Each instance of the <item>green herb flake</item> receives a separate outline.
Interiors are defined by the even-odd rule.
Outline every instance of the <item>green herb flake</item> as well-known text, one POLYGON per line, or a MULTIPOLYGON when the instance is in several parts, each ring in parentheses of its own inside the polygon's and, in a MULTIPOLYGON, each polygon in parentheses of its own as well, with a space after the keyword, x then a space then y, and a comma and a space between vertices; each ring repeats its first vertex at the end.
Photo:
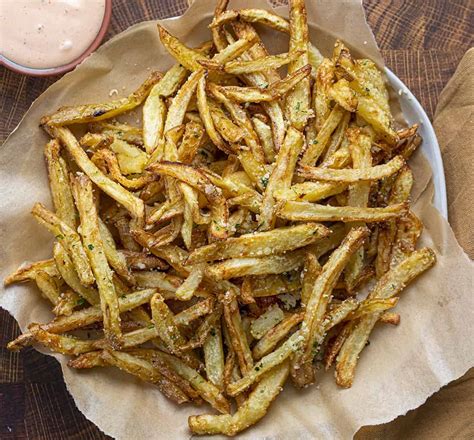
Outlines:
POLYGON ((85 305, 86 302, 84 298, 79 298, 76 303, 77 306, 81 306, 85 305))
POLYGON ((94 248, 95 247, 91 244, 88 244, 88 249, 92 251, 94 248))

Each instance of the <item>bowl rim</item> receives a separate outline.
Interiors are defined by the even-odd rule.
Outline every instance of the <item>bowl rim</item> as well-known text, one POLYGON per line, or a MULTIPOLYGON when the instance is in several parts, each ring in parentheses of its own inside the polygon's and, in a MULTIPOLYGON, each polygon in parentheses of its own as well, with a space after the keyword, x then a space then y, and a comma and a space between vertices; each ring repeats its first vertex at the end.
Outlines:
POLYGON ((112 0, 105 0, 105 7, 104 14, 101 26, 97 34, 92 42, 89 46, 79 57, 65 65, 48 68, 35 68, 24 66, 13 61, 0 54, 0 65, 5 67, 14 72, 34 77, 42 77, 58 75, 71 71, 88 56, 97 49, 102 42, 109 27, 112 13, 112 0))

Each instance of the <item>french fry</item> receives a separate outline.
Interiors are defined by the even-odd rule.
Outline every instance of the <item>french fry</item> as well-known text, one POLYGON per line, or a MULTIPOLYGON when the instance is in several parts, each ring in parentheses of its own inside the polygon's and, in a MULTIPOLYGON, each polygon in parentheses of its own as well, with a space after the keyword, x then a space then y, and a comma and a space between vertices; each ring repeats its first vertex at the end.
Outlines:
MULTIPOLYGON (((370 292, 368 298, 373 299, 387 299, 400 294, 404 287, 408 284, 415 278, 433 265, 436 259, 434 252, 426 247, 420 250, 415 251, 396 266, 388 271, 378 282, 370 292)), ((336 382, 338 385, 346 388, 352 385, 355 370, 359 356, 364 347, 375 324, 380 317, 381 312, 377 312, 369 315, 361 319, 354 328, 343 344, 337 357, 336 370, 336 382)))
POLYGON ((207 133, 214 144, 220 149, 228 154, 233 153, 231 149, 227 147, 225 142, 222 138, 220 134, 216 129, 214 123, 208 103, 205 88, 206 80, 204 76, 202 76, 199 81, 197 87, 197 101, 198 105, 199 113, 203 122, 207 133))
POLYGON ((36 203, 31 212, 36 219, 55 235, 56 239, 61 243, 70 255, 77 272, 83 284, 90 285, 95 281, 92 273, 91 266, 87 258, 86 253, 80 238, 76 231, 71 228, 54 214, 48 210, 41 203, 36 203))
MULTIPOLYGON (((351 139, 350 150, 352 158, 353 167, 359 169, 364 169, 372 166, 371 147, 372 141, 371 137, 358 132, 350 131, 349 138, 351 139)), ((364 267, 364 248, 361 246, 351 258, 345 270, 344 275, 347 290, 352 294, 364 267)), ((366 207, 368 206, 370 190, 370 182, 361 182, 349 186, 348 193, 348 205, 353 206, 366 207)), ((357 223, 353 224, 349 224, 348 227, 358 226, 362 226, 364 223, 357 223)))
POLYGON ((336 105, 329 114, 314 139, 308 139, 308 144, 300 162, 300 165, 314 165, 319 158, 325 151, 331 135, 340 123, 344 115, 344 111, 340 106, 336 105))
POLYGON ((60 154, 60 145, 58 141, 54 139, 46 143, 45 152, 45 156, 48 168, 48 172, 53 203, 56 212, 59 218, 65 222, 69 226, 74 229, 76 225, 76 212, 72 195, 68 181, 68 173, 67 164, 60 154))
POLYGON ((159 351, 155 351, 152 360, 153 364, 155 358, 165 363, 180 376, 188 381, 204 400, 211 404, 215 409, 224 414, 228 414, 230 411, 230 407, 229 403, 226 399, 220 392, 218 388, 210 382, 206 381, 197 371, 191 368, 179 359, 176 357, 159 351))
POLYGON ((397 265, 412 252, 415 250, 419 238, 423 229, 423 225, 413 212, 409 211, 407 215, 399 219, 397 231, 391 253, 390 268, 394 267, 397 265))
POLYGON ((301 201, 316 202, 334 195, 339 194, 347 189, 348 185, 344 183, 336 182, 308 182, 297 183, 288 188, 279 188, 274 192, 275 198, 279 201, 301 201))
POLYGON ((223 241, 213 243, 209 245, 200 247, 191 253, 187 262, 189 264, 194 264, 200 262, 205 262, 230 258, 247 257, 260 257, 283 253, 311 244, 319 239, 329 235, 330 231, 322 225, 315 223, 308 223, 290 227, 280 228, 269 231, 242 235, 236 238, 229 238, 223 241))
POLYGON ((281 364, 295 352, 302 348, 304 339, 300 332, 298 331, 291 336, 277 349, 264 357, 256 363, 254 367, 239 380, 228 385, 227 392, 230 396, 235 396, 242 392, 254 383, 258 381, 264 374, 276 366, 281 364))
MULTIPOLYGON (((70 315, 58 317, 49 323, 40 325, 41 328, 45 331, 58 334, 77 329, 101 321, 103 317, 102 311, 99 305, 77 310, 70 315)), ((120 312, 122 313, 130 310, 150 301, 151 297, 156 293, 156 289, 144 289, 130 294, 122 298, 118 298, 120 312)), ((31 333, 26 333, 8 344, 9 350, 17 350, 24 346, 30 345, 34 339, 31 333)))
POLYGON ((190 300, 193 296, 196 290, 199 286, 203 278, 205 271, 205 265, 199 264, 193 267, 189 275, 183 283, 176 291, 176 297, 180 300, 185 301, 190 300))
POLYGON ((275 305, 268 308, 265 313, 261 315, 253 321, 250 326, 250 332, 252 336, 256 339, 260 339, 274 327, 281 322, 284 318, 284 314, 282 310, 276 305, 275 305))
POLYGON ((270 176, 268 177, 259 218, 259 230, 267 230, 273 228, 275 221, 275 202, 274 193, 277 189, 288 188, 291 184, 296 163, 299 154, 302 148, 304 140, 302 134, 294 128, 290 127, 287 132, 283 145, 278 154, 275 162, 275 166, 270 176))
POLYGON ((135 285, 135 281, 132 274, 127 266, 127 261, 124 255, 123 255, 117 250, 114 239, 111 233, 105 223, 98 217, 98 222, 101 240, 103 245, 104 252, 108 262, 110 265, 116 272, 119 275, 131 285, 135 285))
POLYGON ((235 414, 218 416, 214 415, 206 415, 190 416, 188 420, 189 426, 192 432, 199 435, 206 434, 222 434, 232 436, 254 424, 264 417, 271 403, 281 391, 288 376, 289 370, 288 361, 276 367, 265 375, 250 394, 248 398, 239 408, 235 414))
POLYGON ((150 171, 175 178, 184 182, 203 193, 211 205, 211 214, 212 220, 210 233, 215 237, 219 239, 223 239, 227 236, 228 220, 228 210, 225 199, 222 195, 220 189, 213 185, 203 173, 191 167, 179 163, 163 162, 154 164, 149 167, 150 171))
POLYGON ((277 274, 297 269, 303 265, 304 257, 304 250, 297 250, 281 255, 275 255, 258 258, 257 257, 235 258, 230 259, 208 266, 207 273, 213 279, 227 279, 251 275, 258 275, 277 274))
POLYGON ((328 261, 323 267, 313 286, 312 291, 307 300, 304 319, 301 328, 301 337, 304 343, 302 352, 297 354, 292 361, 292 378, 297 386, 301 387, 314 381, 314 372, 312 363, 316 348, 322 341, 325 331, 323 320, 328 305, 331 300, 333 289, 339 276, 352 255, 361 245, 368 233, 366 228, 360 227, 351 229, 351 230, 338 248, 331 255, 328 261))
POLYGON ((205 299, 194 304, 174 316, 174 321, 176 325, 183 327, 187 326, 193 321, 201 317, 206 315, 211 314, 214 309, 214 304, 215 302, 213 296, 206 296, 205 299))
POLYGON ((223 299, 224 313, 226 328, 229 334, 230 343, 237 357, 241 371, 245 373, 252 370, 253 364, 253 360, 246 336, 243 329, 241 317, 237 301, 234 294, 233 296, 230 291, 226 293, 223 299))
POLYGON ((349 82, 343 78, 338 81, 330 88, 329 93, 330 97, 336 101, 340 106, 351 112, 355 112, 370 124, 378 134, 382 136, 385 141, 391 145, 395 145, 398 140, 398 136, 392 127, 393 123, 389 115, 375 102, 373 98, 362 93, 358 93, 350 87, 349 82))
POLYGON ((299 202, 289 201, 283 203, 278 210, 277 215, 282 218, 295 221, 338 221, 349 222, 360 221, 368 223, 385 221, 389 219, 403 216, 406 212, 408 207, 406 203, 402 203, 388 206, 384 208, 363 208, 357 207, 320 205, 307 202, 299 202))
POLYGON ((266 162, 270 163, 274 162, 275 158, 275 147, 272 135, 272 130, 270 126, 263 122, 258 118, 254 117, 252 120, 255 131, 257 133, 263 149, 266 162))
POLYGON ((297 84, 308 76, 311 70, 311 66, 305 65, 288 76, 284 79, 271 84, 265 90, 257 87, 222 86, 218 89, 228 98, 237 102, 260 102, 273 101, 288 93, 297 84))
POLYGON ((144 205, 142 200, 138 198, 115 182, 106 177, 89 159, 78 143, 71 131, 66 128, 58 127, 54 129, 57 136, 66 147, 68 151, 74 159, 77 164, 86 175, 102 190, 112 198, 122 205, 131 213, 134 218, 141 219, 144 215, 144 205))
POLYGON ((162 75, 158 72, 152 72, 142 85, 128 97, 106 103, 66 107, 61 108, 55 113, 51 115, 45 116, 41 119, 41 125, 58 126, 99 121, 112 118, 127 111, 131 110, 141 104, 148 95, 151 89, 160 79, 162 75))
POLYGON ((65 282, 72 290, 76 292, 91 305, 99 304, 100 300, 98 291, 94 287, 84 286, 81 282, 71 259, 68 254, 59 243, 55 243, 53 249, 54 261, 58 271, 65 282))
POLYGON ((99 226, 99 220, 94 200, 92 185, 91 179, 83 175, 74 178, 72 182, 73 193, 80 218, 80 229, 86 252, 92 268, 100 297, 100 303, 103 315, 104 332, 112 347, 119 347, 122 333, 120 327, 120 313, 117 295, 112 279, 112 272, 107 260, 99 226))
POLYGON ((297 51, 293 53, 286 53, 278 55, 270 55, 260 59, 252 60, 244 60, 230 61, 222 65, 218 65, 217 68, 231 74, 238 75, 250 73, 261 72, 270 69, 277 69, 293 61, 302 54, 297 51))
POLYGON ((181 404, 189 401, 188 397, 182 389, 162 375, 158 369, 153 366, 151 362, 148 361, 124 352, 105 350, 101 354, 101 358, 106 364, 114 366, 130 374, 134 375, 147 382, 150 382, 157 386, 163 394, 171 400, 179 404, 181 404))
POLYGON ((387 163, 383 165, 378 165, 364 169, 341 169, 319 168, 304 165, 300 166, 298 172, 300 176, 312 180, 318 180, 349 183, 356 183, 362 181, 372 181, 381 179, 392 175, 400 170, 404 166, 405 162, 401 156, 397 156, 387 163))
MULTIPOLYGON (((100 122, 96 122, 89 124, 89 128, 92 132, 96 132, 104 134, 108 136, 119 139, 134 145, 141 146, 143 145, 143 131, 139 128, 125 123, 102 121, 100 122)), ((80 142, 82 146, 82 142, 80 141, 80 142)), ((104 145, 105 147, 109 145, 104 145)))
POLYGON ((191 163, 197 153, 199 147, 203 141, 205 132, 203 128, 202 124, 194 122, 188 122, 185 127, 185 131, 183 137, 183 139, 178 151, 178 157, 180 161, 187 164, 191 163))
POLYGON ((47 260, 39 261, 34 263, 21 265, 17 270, 4 279, 4 285, 7 286, 14 283, 34 280, 36 276, 39 272, 44 272, 51 276, 58 276, 59 274, 53 259, 49 259, 47 260))
MULTIPOLYGON (((375 260, 375 266, 377 278, 379 278, 389 270, 392 252, 392 247, 394 244, 398 228, 397 221, 391 220, 385 224, 383 228, 379 231, 378 240, 378 249, 377 256, 375 260)), ((404 202, 409 199, 413 183, 413 175, 411 171, 408 167, 404 167, 397 175, 394 179, 388 200, 388 204, 404 202)))
MULTIPOLYGON (((289 51, 292 55, 297 52, 301 53, 295 60, 289 63, 287 72, 291 75, 304 66, 309 65, 308 48, 309 38, 305 4, 304 0, 290 0, 289 4, 290 10, 290 32, 289 51)), ((303 130, 307 123, 308 118, 312 116, 312 111, 310 108, 310 82, 308 76, 297 83, 294 88, 288 95, 286 99, 286 112, 290 123, 299 130, 303 130)))
POLYGON ((224 383, 223 384, 224 376, 224 355, 221 326, 220 322, 216 322, 210 331, 204 343, 203 347, 206 375, 209 381, 220 389, 223 389, 224 383))

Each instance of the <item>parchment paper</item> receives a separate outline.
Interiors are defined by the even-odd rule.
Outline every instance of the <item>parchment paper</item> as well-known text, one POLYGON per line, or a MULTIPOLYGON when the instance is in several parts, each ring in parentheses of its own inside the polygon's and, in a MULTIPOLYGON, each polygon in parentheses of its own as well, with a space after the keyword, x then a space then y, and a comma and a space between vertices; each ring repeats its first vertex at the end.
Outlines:
MULTIPOLYGON (((370 346, 362 353, 353 387, 347 390, 337 389, 331 373, 319 373, 319 384, 301 392, 296 390, 289 384, 272 406, 267 417, 239 437, 246 439, 329 439, 350 438, 361 426, 386 422, 420 405, 439 388, 462 375, 474 362, 473 324, 474 320, 474 266, 457 243, 449 225, 431 204, 432 186, 429 182, 431 170, 418 154, 412 164, 417 180, 415 212, 422 218, 425 228, 421 245, 434 247, 438 257, 437 265, 408 288, 396 309, 403 319, 398 327, 381 326, 372 333, 370 346)), ((52 239, 28 214, 36 200, 51 206, 42 149, 47 138, 38 127, 40 117, 62 105, 107 100, 111 89, 117 89, 122 97, 135 89, 153 68, 164 70, 173 63, 161 45, 153 22, 138 24, 112 39, 75 70, 54 84, 36 100, 19 126, 0 150, 0 275, 2 279, 24 261, 32 261, 51 257, 52 239)), ((186 438, 190 436, 187 426, 187 415, 211 410, 187 406, 177 406, 164 399, 156 389, 112 368, 75 371, 66 367, 66 356, 54 355, 61 364, 66 384, 80 411, 106 433, 119 439, 186 438)), ((312 40, 326 55, 330 52, 335 36, 342 38, 360 53, 370 57, 382 66, 381 57, 366 22, 360 0, 310 0, 307 4, 312 40)), ((0 290, 0 305, 14 315, 23 331, 29 322, 48 322, 52 317, 49 306, 32 285, 18 285, 0 290)), ((206 27, 215 4, 212 0, 199 0, 181 18, 161 21, 164 26, 192 46, 210 37, 206 27)), ((286 37, 272 32, 272 38, 266 42, 273 54, 288 50, 286 37)), ((270 7, 263 1, 232 1, 231 7, 270 7)), ((278 8, 280 13, 287 15, 286 8, 278 8)))

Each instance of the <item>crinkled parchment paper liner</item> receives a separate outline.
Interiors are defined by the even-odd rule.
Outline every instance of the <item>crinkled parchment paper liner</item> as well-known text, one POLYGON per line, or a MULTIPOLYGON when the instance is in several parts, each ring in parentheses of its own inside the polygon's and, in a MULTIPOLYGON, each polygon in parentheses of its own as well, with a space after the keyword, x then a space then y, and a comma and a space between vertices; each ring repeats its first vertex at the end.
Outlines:
MULTIPOLYGON (((426 226, 421 245, 433 246, 438 256, 438 265, 403 293, 404 297, 397 308, 403 318, 399 327, 384 326, 376 329, 371 338, 372 344, 364 352, 357 370, 354 386, 347 390, 337 389, 331 373, 319 372, 319 385, 299 392, 289 385, 272 406, 267 417, 240 437, 249 439, 350 438, 361 426, 386 422, 418 406, 442 386, 462 375, 473 363, 473 351, 472 325, 474 321, 473 286, 473 265, 459 246, 448 224, 431 204, 430 169, 420 156, 412 162, 418 181, 415 210, 426 226)), ((154 22, 136 25, 112 39, 73 71, 54 84, 35 101, 19 126, 2 147, 0 154, 0 274, 2 279, 22 262, 48 258, 51 254, 51 238, 28 214, 35 201, 51 204, 42 152, 46 137, 38 127, 40 117, 62 105, 107 100, 112 89, 117 89, 122 96, 134 89, 152 69, 164 70, 173 63, 159 42, 154 22)), ((67 368, 65 356, 54 355, 61 364, 66 384, 80 411, 106 433, 120 439, 188 438, 187 415, 210 410, 187 406, 178 407, 168 401, 153 387, 111 368, 77 371, 67 368)), ((342 38, 362 55, 371 57, 381 65, 382 61, 358 0, 333 1, 313 0, 307 2, 312 39, 326 55, 330 52, 335 36, 342 38)), ((19 285, 0 290, 0 305, 14 316, 24 331, 29 322, 47 322, 52 318, 48 305, 39 296, 32 285, 19 285)), ((206 28, 215 3, 209 0, 199 0, 181 18, 162 21, 165 27, 192 46, 210 37, 206 28)), ((264 31, 271 52, 287 51, 286 36, 264 31)), ((249 2, 235 1, 230 7, 269 7, 263 0, 249 2)))

